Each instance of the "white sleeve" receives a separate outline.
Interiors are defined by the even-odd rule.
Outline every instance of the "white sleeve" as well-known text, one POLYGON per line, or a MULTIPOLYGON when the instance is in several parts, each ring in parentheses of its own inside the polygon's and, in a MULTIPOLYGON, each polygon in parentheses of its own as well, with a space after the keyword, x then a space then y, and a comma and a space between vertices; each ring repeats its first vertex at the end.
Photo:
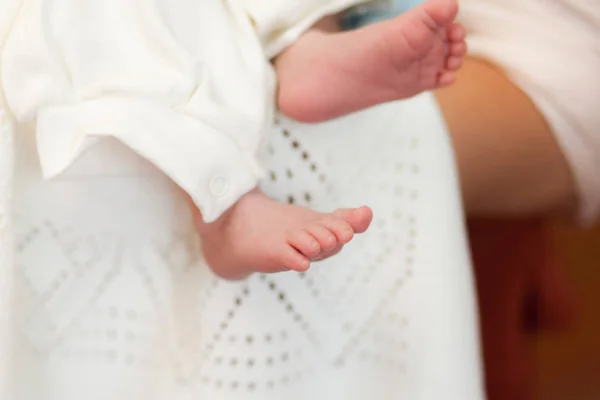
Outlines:
POLYGON ((557 140, 569 162, 578 186, 580 203, 579 218, 584 225, 597 221, 600 213, 600 2, 580 0, 462 0, 459 21, 467 28, 470 53, 488 60, 499 66, 531 99, 545 117, 556 136, 557 140))
POLYGON ((105 136, 115 137, 157 166, 193 198, 207 222, 214 221, 243 195, 255 187, 262 174, 256 154, 271 120, 274 94, 274 76, 251 25, 241 9, 228 11, 221 2, 154 0, 127 1, 119 0, 61 0, 42 10, 39 1, 25 0, 26 6, 22 8, 3 51, 3 78, 10 107, 18 121, 37 120, 37 140, 42 169, 46 177, 50 178, 62 173, 88 148, 105 136))
POLYGON ((241 0, 253 22, 268 58, 273 58, 284 49, 298 39, 300 35, 325 16, 335 14, 367 0, 241 0))

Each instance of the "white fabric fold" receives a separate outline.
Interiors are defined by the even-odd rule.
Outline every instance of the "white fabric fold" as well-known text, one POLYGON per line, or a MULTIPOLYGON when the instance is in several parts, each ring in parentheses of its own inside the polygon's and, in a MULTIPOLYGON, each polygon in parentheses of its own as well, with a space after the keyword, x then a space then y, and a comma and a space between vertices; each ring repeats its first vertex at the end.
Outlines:
POLYGON ((62 173, 88 148, 97 142, 99 138, 110 136, 117 138, 136 152, 153 163, 188 193, 199 206, 206 222, 212 222, 231 206, 244 194, 254 188, 261 174, 261 169, 253 157, 241 151, 237 144, 227 136, 195 118, 160 106, 148 101, 114 97, 95 100, 68 106, 49 106, 42 109, 37 118, 37 140, 42 169, 46 178, 52 178, 62 173))
POLYGON ((275 5, 273 0, 241 0, 248 14, 253 22, 266 54, 270 58, 274 57, 297 39, 300 35, 325 16, 335 14, 367 0, 331 0, 327 1, 319 0, 285 1, 277 1, 275 5))
POLYGON ((256 185, 261 174, 257 153, 272 122, 274 107, 275 76, 248 17, 236 2, 181 0, 141 0, 133 2, 118 0, 63 0, 59 2, 44 0, 23 0, 18 14, 7 35, 6 45, 2 49, 2 79, 10 111, 14 114, 18 123, 37 122, 38 146, 44 176, 53 177, 63 172, 88 148, 105 136, 115 137, 149 160, 190 194, 202 212, 207 223, 213 221, 256 185))

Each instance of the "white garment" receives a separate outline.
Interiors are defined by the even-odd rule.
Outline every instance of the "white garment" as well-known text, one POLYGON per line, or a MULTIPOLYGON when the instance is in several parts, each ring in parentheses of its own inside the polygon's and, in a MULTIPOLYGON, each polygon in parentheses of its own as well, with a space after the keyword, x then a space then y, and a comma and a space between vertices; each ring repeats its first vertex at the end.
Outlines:
POLYGON ((273 58, 286 47, 293 43, 302 33, 324 16, 336 14, 358 4, 373 0, 278 0, 274 5, 273 0, 240 0, 244 5, 246 11, 250 16, 268 58, 273 58))
MULTIPOLYGON (((286 46, 313 22, 325 14, 354 4, 357 0, 305 1, 282 2, 280 8, 259 0, 245 0, 243 5, 237 0, 143 0, 133 1, 111 0, 22 0, 19 12, 4 37, 2 52, 2 78, 9 107, 19 123, 36 120, 39 152, 44 176, 51 178, 63 173, 81 154, 103 137, 113 136, 152 162, 189 193, 200 208, 206 221, 213 221, 242 196, 255 186, 263 173, 256 156, 271 122, 274 105, 274 74, 262 47, 270 48, 286 46), (274 45, 269 41, 275 28, 281 36, 274 45), (249 13, 259 25, 255 33, 249 13), (267 16, 262 9, 274 11, 267 16), (292 9, 286 3, 296 4, 292 9)), ((13 5, 10 0, 0 6, 0 14, 13 5)))
MULTIPOLYGON (((72 137, 58 124, 36 137, 36 124, 24 122, 37 114, 12 86, 11 105, 21 106, 17 125, 6 112, 0 112, 0 400, 249 400, 296 400, 435 399, 478 400, 483 399, 473 287, 452 154, 444 126, 433 99, 427 94, 411 101, 386 105, 323 125, 306 126, 283 120, 270 133, 265 159, 269 173, 263 189, 278 199, 322 209, 369 203, 377 215, 373 228, 333 259, 313 267, 308 273, 253 277, 244 282, 228 283, 216 279, 205 266, 186 206, 166 176, 119 141, 106 137, 75 159, 78 141, 63 143, 70 167, 50 181, 44 181, 38 151, 44 163, 53 157, 37 140, 72 137), (14 171, 11 156, 18 149, 14 171)), ((71 61, 67 45, 59 48, 33 71, 36 81, 21 80, 23 90, 37 100, 41 95, 58 96, 67 85, 56 79, 71 61)), ((13 29, 12 56, 22 56, 24 72, 31 56, 40 56, 49 37, 28 30, 27 17, 52 15, 37 2, 26 1, 13 29)), ((97 115, 107 103, 97 103, 95 98, 44 111, 44 119, 56 112, 82 111, 93 117, 94 124, 107 124, 97 115)), ((172 77, 175 104, 190 76, 165 67, 160 79, 172 77)), ((111 115, 126 127, 128 114, 111 105, 111 115)), ((127 106, 132 113, 148 110, 139 98, 127 106)), ((144 115, 154 123, 171 109, 152 109, 160 115, 144 115)), ((64 27, 44 24, 45 32, 61 31, 64 27)), ((69 74, 70 85, 84 78, 69 74)), ((170 172, 158 157, 153 162, 170 172)), ((63 0, 44 4, 76 4, 63 0)), ((106 3, 124 10, 116 0, 106 3)), ((2 69, 12 61, 3 57, 2 69)), ((0 11, 0 23, 9 19, 0 11)), ((19 76, 14 63, 11 75, 19 76)))
POLYGON ((15 329, 14 362, 4 353, 0 354, 0 369, 12 372, 15 392, 0 394, 1 400, 272 400, 379 400, 404 398, 418 400, 482 400, 482 394, 473 285, 451 147, 435 102, 429 94, 410 101, 391 104, 321 125, 303 125, 282 119, 270 134, 266 162, 270 174, 262 188, 273 197, 322 210, 368 203, 376 215, 372 230, 358 238, 337 257, 314 266, 307 274, 288 273, 253 277, 244 282, 229 283, 216 279, 204 264, 186 207, 166 177, 117 141, 106 140, 93 147, 64 174, 51 181, 42 180, 32 126, 19 126, 14 209, 17 263, 9 269, 16 279, 16 297, 8 303, 15 318, 9 326, 15 329))
POLYGON ((0 399, 7 398, 2 395, 10 392, 10 386, 13 381, 11 356, 13 348, 12 335, 14 326, 13 322, 14 302, 15 295, 14 290, 14 273, 15 269, 14 258, 14 233, 12 221, 13 217, 12 209, 14 185, 13 186, 14 171, 13 167, 14 147, 12 125, 5 112, 0 109, 0 356, 6 360, 0 363, 0 399))
POLYGON ((600 214, 600 0, 459 0, 461 8, 459 20, 467 28, 470 53, 487 59, 504 69, 508 76, 530 97, 549 123, 570 164, 579 189, 580 207, 580 219, 585 225, 597 221, 600 214))

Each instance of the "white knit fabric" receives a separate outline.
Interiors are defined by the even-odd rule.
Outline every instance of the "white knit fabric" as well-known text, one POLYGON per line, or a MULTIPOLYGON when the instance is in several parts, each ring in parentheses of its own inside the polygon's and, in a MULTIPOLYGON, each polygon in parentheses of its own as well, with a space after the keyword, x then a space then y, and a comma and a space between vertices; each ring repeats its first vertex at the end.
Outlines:
MULTIPOLYGON (((13 214, 12 210, 14 186, 14 153, 15 149, 14 138, 15 131, 13 121, 10 115, 6 112, 5 99, 1 84, 0 87, 0 360, 0 388, 0 399, 10 399, 12 395, 12 386, 14 382, 12 357, 14 348, 13 343, 13 330, 15 326, 13 318, 15 294, 14 289, 14 274, 15 270, 14 245, 13 214)), ((3 4, 0 16, 0 49, 3 44, 19 5, 19 0, 6 0, 3 4)), ((0 58, 0 74, 2 64, 0 58)))
MULTIPOLYGON (((321 209, 369 203, 376 217, 371 232, 360 237, 335 258, 314 266, 308 273, 254 276, 244 282, 228 283, 213 277, 204 263, 186 208, 167 178, 120 143, 107 140, 90 149, 65 175, 52 181, 42 181, 32 126, 18 126, 14 226, 7 232, 16 236, 16 263, 3 262, 0 269, 3 279, 14 273, 17 291, 1 291, 2 329, 14 329, 16 341, 9 349, 2 336, 0 362, 0 382, 14 382, 15 392, 2 394, 2 400, 48 400, 321 399, 482 399, 475 306, 467 248, 451 150, 434 100, 427 94, 408 102, 391 104, 323 125, 303 126, 283 119, 275 128, 265 155, 270 172, 263 188, 278 199, 321 209), (19 318, 7 322, 6 310, 19 318)), ((12 148, 3 134, 2 151, 12 148)))
POLYGON ((14 132, 11 122, 6 114, 0 109, 0 358, 5 361, 0 361, 0 399, 9 398, 10 385, 12 381, 12 335, 14 326, 13 322, 14 280, 14 255, 12 217, 12 211, 14 146, 13 138, 14 132))
MULTIPOLYGON (((270 276, 254 276, 241 283, 218 281, 207 268, 186 207, 169 178, 118 140, 110 138, 98 141, 68 163, 64 172, 48 182, 42 178, 35 122, 20 117, 15 125, 2 102, 0 116, 0 400, 235 400, 239 399, 288 400, 438 399, 481 400, 482 392, 473 286, 451 149, 437 107, 429 94, 407 102, 383 106, 326 124, 306 126, 282 119, 273 129, 263 153, 268 171, 263 188, 277 199, 324 210, 367 203, 375 209, 374 227, 346 248, 339 256, 315 266, 306 274, 287 273, 270 276)), ((21 0, 3 0, 0 20, 2 45, 21 0)), ((64 138, 64 128, 77 133, 60 118, 41 136, 51 144, 53 136, 64 138)), ((117 117, 141 111, 137 105, 116 112, 117 117)), ((66 4, 30 0, 26 3, 40 11, 42 4, 66 4)), ((17 37, 30 42, 29 36, 14 36, 13 55, 19 55, 17 37)), ((24 80, 22 89, 38 90, 33 81, 24 80)), ((13 86, 11 105, 19 95, 18 86, 13 86)), ((112 123, 98 117, 93 123, 112 123)))

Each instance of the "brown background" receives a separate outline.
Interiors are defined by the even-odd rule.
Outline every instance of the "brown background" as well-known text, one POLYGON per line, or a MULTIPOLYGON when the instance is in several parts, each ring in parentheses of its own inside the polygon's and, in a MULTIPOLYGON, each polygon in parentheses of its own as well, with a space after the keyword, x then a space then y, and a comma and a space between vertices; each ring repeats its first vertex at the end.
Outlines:
POLYGON ((537 352, 537 391, 539 400, 600 400, 600 228, 585 232, 577 232, 571 229, 560 226, 554 229, 554 242, 559 254, 564 257, 567 276, 576 295, 577 317, 573 326, 563 333, 545 336, 536 340, 537 352))

